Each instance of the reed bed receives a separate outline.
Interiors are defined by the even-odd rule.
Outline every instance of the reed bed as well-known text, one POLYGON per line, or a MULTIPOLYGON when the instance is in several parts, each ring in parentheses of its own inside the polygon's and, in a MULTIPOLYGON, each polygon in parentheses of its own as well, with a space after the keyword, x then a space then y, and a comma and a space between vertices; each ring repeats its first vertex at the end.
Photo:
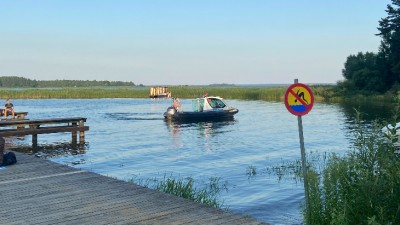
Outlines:
POLYGON ((104 88, 61 88, 57 89, 6 89, 0 90, 0 97, 6 99, 4 98, 21 99, 83 99, 106 98, 143 98, 148 97, 148 89, 141 89, 119 88, 108 89, 104 88))
MULTIPOLYGON (((85 88, 81 87, 71 88, 42 88, 0 89, 0 98, 4 99, 8 98, 15 99, 83 99, 106 98, 149 98, 150 87, 128 87, 115 87, 111 88, 99 87, 93 87, 85 88)), ((287 86, 256 88, 239 87, 235 86, 222 87, 206 86, 170 86, 168 90, 172 92, 172 97, 187 98, 197 98, 202 96, 206 93, 211 96, 219 96, 228 99, 253 100, 278 101, 283 101, 287 86)), ((385 101, 392 100, 392 97, 384 95, 362 96, 343 96, 336 90, 334 86, 327 86, 315 85, 317 86, 310 86, 316 101, 339 102, 351 100, 364 101, 370 101, 374 99, 380 102, 385 101)))
MULTIPOLYGON (((121 87, 119 88, 114 88, 110 89, 104 88, 66 88, 44 89, 0 89, 0 98, 23 99, 82 99, 105 98, 149 98, 149 87, 139 88, 131 88, 121 87)), ((286 87, 256 88, 224 87, 210 87, 206 86, 202 87, 198 86, 172 86, 168 88, 172 93, 172 97, 187 98, 197 98, 207 93, 214 96, 218 96, 231 99, 254 100, 260 100, 279 101, 283 100, 286 87)))
POLYGON ((196 98, 202 96, 206 93, 211 96, 219 96, 225 98, 233 99, 250 100, 260 100, 279 101, 283 100, 286 89, 286 87, 278 87, 256 88, 252 88, 230 87, 202 87, 182 86, 177 87, 171 87, 172 94, 174 97, 187 98, 196 98))

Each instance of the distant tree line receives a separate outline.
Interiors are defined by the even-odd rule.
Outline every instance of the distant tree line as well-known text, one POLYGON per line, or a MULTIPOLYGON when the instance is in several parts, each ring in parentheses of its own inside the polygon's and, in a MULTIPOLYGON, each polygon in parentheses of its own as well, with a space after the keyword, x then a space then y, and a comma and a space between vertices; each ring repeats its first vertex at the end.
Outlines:
POLYGON ((132 82, 113 81, 79 80, 32 80, 27 78, 15 76, 0 76, 0 87, 9 88, 17 88, 28 87, 35 88, 58 87, 90 87, 99 86, 103 87, 112 86, 132 86, 136 85, 132 82))
POLYGON ((382 38, 378 53, 368 52, 364 53, 360 52, 357 54, 348 56, 344 66, 342 73, 345 79, 343 82, 338 82, 338 87, 346 92, 359 91, 366 93, 384 93, 391 90, 396 91, 400 90, 400 8, 400 0, 392 0, 392 5, 388 3, 386 11, 388 15, 380 20, 378 29, 379 33, 376 35, 382 38))

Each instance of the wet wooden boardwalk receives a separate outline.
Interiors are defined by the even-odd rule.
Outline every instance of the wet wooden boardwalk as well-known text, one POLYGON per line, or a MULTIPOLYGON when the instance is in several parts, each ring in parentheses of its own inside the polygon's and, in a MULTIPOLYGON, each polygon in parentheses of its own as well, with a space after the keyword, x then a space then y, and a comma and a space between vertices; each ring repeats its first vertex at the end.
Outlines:
POLYGON ((18 163, 0 171, 0 224, 104 224, 204 224, 263 224, 253 219, 222 210, 204 206, 181 198, 138 186, 134 184, 89 172, 80 170, 28 155, 17 154, 18 163))

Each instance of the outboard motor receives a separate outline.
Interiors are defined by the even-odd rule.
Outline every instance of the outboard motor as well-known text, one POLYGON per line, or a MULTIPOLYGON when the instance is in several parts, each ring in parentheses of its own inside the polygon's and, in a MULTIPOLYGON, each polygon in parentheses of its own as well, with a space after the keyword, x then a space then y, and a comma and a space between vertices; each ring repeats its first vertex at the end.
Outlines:
POLYGON ((168 107, 166 112, 164 113, 164 117, 168 119, 172 119, 174 115, 177 111, 173 106, 169 106, 171 107, 168 107))

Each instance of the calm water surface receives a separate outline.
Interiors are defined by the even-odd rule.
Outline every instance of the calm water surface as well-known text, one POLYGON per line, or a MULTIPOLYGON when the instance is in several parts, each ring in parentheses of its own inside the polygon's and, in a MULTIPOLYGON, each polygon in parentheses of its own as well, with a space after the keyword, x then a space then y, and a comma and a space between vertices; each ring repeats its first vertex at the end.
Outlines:
MULTIPOLYGON (((39 135, 39 152, 51 155, 50 159, 56 162, 124 180, 135 179, 143 180, 168 176, 184 178, 191 176, 197 181, 205 182, 212 177, 220 177, 227 185, 228 191, 222 193, 221 198, 224 202, 224 206, 233 211, 256 217, 260 220, 274 224, 298 224, 302 222, 301 210, 304 194, 302 182, 289 177, 282 179, 272 173, 270 169, 300 159, 299 140, 297 122, 297 118, 289 113, 282 102, 227 100, 228 105, 236 107, 240 110, 233 121, 207 123, 177 124, 164 122, 162 114, 171 103, 169 100, 133 99, 57 99, 53 100, 13 100, 17 111, 29 111, 29 119, 60 117, 88 117, 87 124, 91 130, 85 134, 87 143, 80 151, 72 150, 70 145, 61 144, 71 140, 71 134, 61 134, 39 135), (249 168, 255 168, 255 175, 249 173, 249 168)), ((317 102, 312 111, 303 118, 305 145, 307 153, 318 154, 335 152, 344 153, 349 149, 351 138, 350 132, 353 122, 353 105, 322 104, 317 102)), ((368 119, 386 116, 388 110, 378 106, 369 110, 368 119)), ((26 146, 25 150, 29 151, 30 137, 9 140, 13 146, 26 146)), ((182 100, 184 110, 190 110, 190 100, 182 100)))

